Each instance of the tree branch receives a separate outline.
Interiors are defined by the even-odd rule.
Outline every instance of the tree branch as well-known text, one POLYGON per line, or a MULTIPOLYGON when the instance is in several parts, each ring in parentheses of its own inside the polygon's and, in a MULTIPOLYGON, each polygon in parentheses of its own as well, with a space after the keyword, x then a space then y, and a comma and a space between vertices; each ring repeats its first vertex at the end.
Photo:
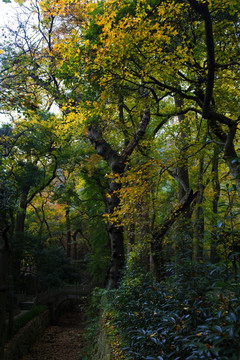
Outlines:
POLYGON ((44 183, 39 187, 41 188, 37 188, 31 195, 27 200, 27 204, 28 204, 32 201, 36 194, 40 192, 46 188, 54 179, 55 178, 58 164, 56 158, 55 161, 53 172, 49 179, 48 179, 46 183, 44 183))
POLYGON ((122 172, 124 168, 124 162, 122 158, 116 151, 112 149, 110 145, 103 139, 101 131, 99 130, 95 127, 91 125, 90 125, 88 129, 88 137, 90 141, 96 150, 99 155, 103 157, 103 159, 107 161, 108 165, 112 168, 110 169, 117 172, 122 172), (115 166, 119 168, 117 168, 113 167, 115 166))
POLYGON ((197 192, 193 193, 193 189, 189 189, 186 194, 176 206, 175 206, 173 210, 169 212, 169 213, 165 219, 160 225, 153 233, 153 238, 155 242, 156 242, 163 237, 171 226, 176 220, 187 208, 195 198, 197 196, 197 192))
POLYGON ((189 0, 187 1, 194 10, 201 16, 204 21, 205 29, 205 41, 207 49, 207 62, 208 66, 207 81, 206 90, 203 103, 202 110, 202 114, 203 118, 208 118, 209 114, 210 106, 212 99, 214 83, 215 65, 215 59, 214 42, 211 15, 210 15, 207 2, 200 3, 195 0, 189 0))
POLYGON ((145 109, 141 120, 138 128, 134 135, 134 139, 126 146, 121 155, 124 162, 127 160, 127 159, 132 153, 142 137, 144 136, 145 132, 150 120, 150 111, 149 109, 145 109))

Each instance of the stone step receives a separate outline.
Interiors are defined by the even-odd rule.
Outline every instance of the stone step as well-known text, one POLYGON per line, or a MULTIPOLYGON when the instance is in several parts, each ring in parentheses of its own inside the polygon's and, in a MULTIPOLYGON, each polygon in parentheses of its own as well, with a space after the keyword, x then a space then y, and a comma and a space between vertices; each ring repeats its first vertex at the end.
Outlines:
POLYGON ((29 310, 35 305, 34 301, 24 301, 26 302, 21 302, 19 305, 21 310, 29 310))

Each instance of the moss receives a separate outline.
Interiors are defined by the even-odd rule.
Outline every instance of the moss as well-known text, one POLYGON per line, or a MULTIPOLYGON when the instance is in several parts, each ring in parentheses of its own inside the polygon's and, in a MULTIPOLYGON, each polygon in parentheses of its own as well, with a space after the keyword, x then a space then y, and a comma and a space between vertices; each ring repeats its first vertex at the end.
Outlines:
POLYGON ((4 352, 4 360, 17 360, 27 353, 30 348, 38 338, 42 335, 45 330, 50 324, 51 319, 49 310, 46 310, 40 314, 36 316, 18 331, 9 342, 6 346, 4 352))

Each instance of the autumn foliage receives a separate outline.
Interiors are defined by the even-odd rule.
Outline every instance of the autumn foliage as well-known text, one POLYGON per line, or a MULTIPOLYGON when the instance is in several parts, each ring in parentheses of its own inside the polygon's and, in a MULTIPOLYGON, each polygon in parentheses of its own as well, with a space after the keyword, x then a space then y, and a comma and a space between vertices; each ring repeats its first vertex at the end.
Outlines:
MULTIPOLYGON (((36 269, 38 251, 58 245, 63 248, 67 257, 78 263, 82 278, 112 289, 118 287, 125 266, 131 271, 140 266, 142 273, 151 272, 157 281, 166 281, 170 264, 182 267, 185 263, 218 264, 237 282, 239 269, 239 198, 240 194, 239 119, 239 17, 240 5, 238 0, 188 0, 124 0, 80 1, 70 0, 44 1, 29 4, 23 3, 21 7, 25 17, 16 24, 16 28, 6 27, 7 38, 1 42, 1 111, 12 115, 11 123, 2 126, 0 147, 1 187, 1 238, 0 257, 5 252, 13 258, 13 276, 16 287, 24 264, 40 274, 36 269)), ((0 271, 2 282, 7 284, 8 280, 4 274, 7 264, 0 271)), ((175 319, 176 325, 183 326, 175 319)))

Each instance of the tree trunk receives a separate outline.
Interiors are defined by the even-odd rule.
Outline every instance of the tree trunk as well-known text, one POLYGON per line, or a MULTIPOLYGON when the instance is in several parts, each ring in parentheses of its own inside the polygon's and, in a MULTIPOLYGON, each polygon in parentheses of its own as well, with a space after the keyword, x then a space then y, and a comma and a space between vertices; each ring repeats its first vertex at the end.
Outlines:
POLYGON ((212 224, 214 229, 211 233, 211 241, 210 256, 210 260, 213 264, 218 262, 219 261, 219 257, 217 253, 216 247, 217 237, 216 231, 217 227, 217 219, 218 207, 218 203, 220 196, 220 186, 218 170, 219 158, 217 146, 215 146, 214 151, 212 163, 213 163, 212 170, 212 182, 214 193, 212 203, 213 219, 212 224))
POLYGON ((225 159, 227 163, 233 178, 235 182, 239 198, 240 196, 240 160, 237 155, 234 145, 234 139, 236 134, 237 128, 237 122, 230 127, 229 126, 229 131, 226 140, 224 150, 224 159, 225 159))
POLYGON ((19 209, 16 216, 15 231, 15 243, 13 247, 12 262, 13 269, 12 270, 15 291, 20 290, 21 290, 20 285, 20 278, 21 262, 23 255, 22 247, 22 243, 24 236, 25 221, 26 215, 27 206, 28 202, 27 197, 28 199, 29 188, 27 188, 22 192, 21 196, 19 209))
MULTIPOLYGON (((184 213, 182 213, 177 226, 177 230, 176 249, 175 247, 176 255, 176 259, 178 263, 187 258, 192 259, 192 226, 191 219, 192 213, 191 209, 190 204, 186 208, 184 213)), ((189 189, 189 182, 188 159, 186 154, 186 150, 188 145, 187 135, 184 129, 185 115, 179 113, 178 117, 178 121, 182 128, 180 135, 179 144, 179 155, 177 169, 178 191, 178 196, 179 202, 185 197, 186 193, 189 189)), ((175 107, 179 112, 184 104, 183 98, 176 94, 174 97, 175 107)), ((188 124, 185 125, 188 127, 188 124)))
POLYGON ((7 238, 7 229, 5 228, 6 229, 1 229, 0 234, 0 360, 1 360, 3 359, 3 355, 4 347, 6 340, 6 310, 8 290, 8 282, 9 260, 9 248, 7 238))
POLYGON ((80 231, 78 228, 73 234, 73 258, 74 260, 78 260, 77 245, 77 236, 80 231))
POLYGON ((19 209, 16 218, 15 232, 16 234, 20 233, 24 233, 24 229, 26 214, 26 212, 28 201, 27 197, 28 199, 29 188, 28 188, 23 191, 21 196, 19 209))
POLYGON ((198 189, 198 194, 196 203, 195 222, 195 228, 194 235, 196 243, 195 244, 195 258, 197 262, 199 262, 203 261, 203 249, 204 227, 204 214, 202 206, 204 192, 203 177, 203 173, 204 161, 203 156, 200 160, 199 167, 198 189))
POLYGON ((132 250, 135 242, 135 225, 136 224, 132 223, 127 230, 127 235, 128 245, 127 250, 128 256, 129 254, 132 250))
MULTIPOLYGON (((107 162, 110 167, 111 172, 113 176, 109 184, 107 203, 109 218, 115 210, 119 205, 120 200, 118 194, 121 185, 114 180, 116 174, 122 174, 124 170, 125 164, 122 157, 115 152, 110 146, 102 137, 101 132, 95 128, 91 126, 89 129, 89 138, 92 143, 97 151, 107 162)), ((108 231, 110 240, 111 248, 111 260, 110 267, 108 275, 108 287, 111 289, 116 288, 121 275, 121 270, 123 269, 125 256, 124 249, 124 245, 123 228, 116 223, 110 220, 108 224, 108 231)))
POLYGON ((154 263, 155 273, 156 276, 159 281, 163 279, 165 271, 164 266, 164 259, 162 251, 163 249, 163 240, 166 233, 174 223, 179 217, 179 216, 183 214, 195 198, 198 192, 194 193, 190 188, 185 196, 169 213, 163 222, 156 228, 154 230, 152 234, 152 240, 151 244, 152 254, 152 258, 154 263))
POLYGON ((224 158, 226 161, 236 185, 239 198, 240 196, 240 160, 236 152, 234 145, 234 140, 239 122, 240 117, 235 121, 222 114, 213 111, 211 104, 213 99, 214 82, 215 74, 215 45, 212 20, 208 2, 200 3, 195 0, 188 0, 190 5, 203 19, 205 27, 205 41, 207 52, 207 67, 208 69, 207 74, 206 89, 203 101, 201 105, 203 118, 207 119, 210 128, 213 132, 224 144, 224 158), (221 126, 223 124, 228 126, 228 133, 224 131, 221 126))
MULTIPOLYGON (((111 289, 116 288, 118 283, 121 276, 121 272, 123 268, 125 260, 124 241, 123 230, 122 226, 114 222, 109 221, 108 227, 108 231, 110 239, 111 249, 111 261, 109 273, 109 288, 111 289)), ((118 184, 113 180, 110 182, 109 193, 110 196, 107 201, 108 207, 108 214, 111 216, 115 210, 119 205, 120 200, 117 194, 120 189, 120 184, 118 184)), ((114 175, 116 174, 111 165, 111 171, 114 175)), ((118 164, 114 161, 114 167, 118 164)), ((119 162, 119 167, 121 164, 119 162)))
POLYGON ((70 213, 70 209, 71 208, 67 207, 65 213, 66 223, 66 227, 67 231, 66 229, 67 239, 67 257, 70 258, 71 258, 71 228, 70 213))
MULTIPOLYGON (((144 135, 150 120, 150 112, 147 108, 144 112, 138 128, 133 137, 132 141, 128 142, 120 155, 114 150, 111 147, 103 138, 101 131, 91 125, 88 130, 88 137, 98 153, 108 164, 110 168, 112 176, 112 180, 110 181, 107 202, 109 218, 118 207, 120 202, 119 196, 119 192, 121 185, 114 180, 116 175, 122 175, 125 170, 125 164, 141 139, 144 135)), ((116 221, 112 222, 110 219, 108 226, 108 230, 111 246, 111 261, 108 276, 109 283, 108 287, 112 289, 117 287, 125 261, 123 228, 116 221)))

